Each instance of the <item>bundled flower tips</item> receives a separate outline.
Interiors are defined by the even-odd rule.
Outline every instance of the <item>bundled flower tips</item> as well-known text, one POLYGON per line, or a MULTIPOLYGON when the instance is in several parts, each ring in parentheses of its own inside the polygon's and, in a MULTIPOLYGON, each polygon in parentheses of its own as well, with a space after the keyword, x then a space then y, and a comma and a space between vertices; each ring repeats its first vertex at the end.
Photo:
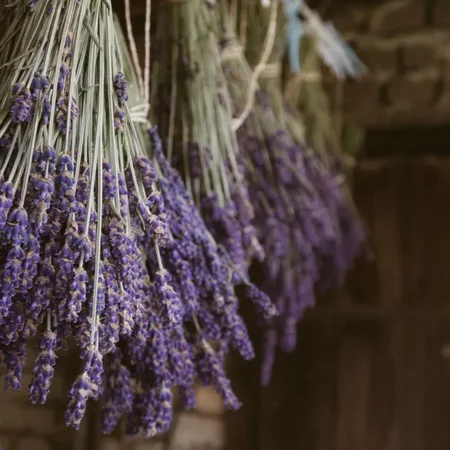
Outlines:
MULTIPOLYGON (((207 230, 191 195, 204 202, 203 190, 188 189, 166 157, 156 128, 146 129, 133 123, 133 110, 141 98, 134 94, 129 59, 120 44, 120 35, 115 29, 109 0, 67 0, 60 2, 41 0, 19 2, 7 12, 8 29, 0 36, 0 188, 0 356, 6 369, 5 388, 19 389, 28 340, 38 334, 39 355, 34 364, 28 398, 34 403, 44 403, 50 390, 58 353, 67 348, 66 340, 72 337, 82 357, 82 370, 69 391, 65 422, 78 429, 90 398, 103 401, 102 431, 110 434, 123 416, 127 419, 127 433, 150 437, 169 429, 172 416, 172 388, 179 386, 188 408, 194 406, 193 387, 196 378, 205 384, 214 386, 230 409, 240 406, 223 369, 223 355, 233 346, 245 358, 252 358, 253 350, 239 311, 233 284, 246 283, 248 295, 264 317, 272 317, 275 311, 267 296, 250 284, 240 269, 247 257, 232 261, 207 230)), ((236 232, 240 203, 231 203, 235 193, 244 202, 237 172, 226 203, 210 203, 212 217, 216 215, 230 237, 236 232), (228 209, 231 219, 221 219, 228 209)), ((220 155, 213 150, 212 161, 220 155)), ((223 166, 230 174, 235 169, 223 166)))
MULTIPOLYGON (((255 213, 254 226, 267 258, 261 263, 265 274, 262 289, 275 301, 280 316, 264 324, 265 341, 262 383, 267 384, 270 378, 276 348, 280 347, 283 351, 292 351, 296 344, 297 327, 306 309, 314 305, 316 290, 342 284, 357 255, 362 250, 365 237, 364 229, 348 198, 343 177, 330 167, 326 166, 315 150, 304 143, 298 117, 286 111, 281 89, 279 59, 279 44, 285 44, 281 34, 275 41, 259 81, 267 90, 257 87, 250 111, 237 131, 239 147, 238 159, 243 167, 255 213)), ((253 72, 242 51, 230 53, 229 49, 238 47, 226 5, 220 12, 216 29, 222 33, 222 60, 232 101, 234 117, 239 117, 245 109, 253 72)), ((267 13, 258 2, 246 5, 249 28, 248 40, 253 44, 248 51, 253 64, 258 68, 260 55, 267 50, 260 45, 268 40, 261 38, 261 34, 270 33, 271 26, 276 23, 278 3, 273 1, 267 13)))

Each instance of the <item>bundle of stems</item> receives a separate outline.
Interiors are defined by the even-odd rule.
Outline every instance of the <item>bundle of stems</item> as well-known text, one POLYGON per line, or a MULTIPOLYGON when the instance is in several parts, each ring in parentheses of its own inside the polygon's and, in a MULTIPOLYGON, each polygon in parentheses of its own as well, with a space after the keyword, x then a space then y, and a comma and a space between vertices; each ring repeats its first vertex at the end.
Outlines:
POLYGON ((45 403, 50 388, 57 356, 72 340, 79 350, 84 366, 69 392, 65 423, 78 429, 90 398, 103 401, 102 432, 111 433, 123 415, 127 418, 127 434, 151 436, 168 430, 172 416, 172 388, 179 386, 187 407, 194 407, 194 378, 215 387, 231 409, 239 405, 223 369, 223 355, 231 344, 246 358, 254 356, 233 288, 234 283, 245 282, 249 296, 268 319, 275 311, 267 298, 232 269, 229 259, 211 237, 178 173, 167 163, 156 128, 144 129, 134 123, 124 71, 130 66, 115 30, 110 0, 66 0, 58 3, 48 0, 24 1, 6 11, 8 27, 0 41, 2 59, 0 92, 0 357, 6 371, 5 388, 19 389, 28 340, 38 334, 40 354, 35 362, 28 396, 33 403, 45 403))
POLYGON ((364 133, 362 129, 354 125, 343 124, 341 116, 343 88, 343 80, 334 81, 333 92, 334 102, 331 102, 325 90, 324 83, 325 70, 319 54, 316 49, 316 44, 313 36, 305 36, 302 40, 301 51, 302 71, 297 74, 291 74, 284 88, 284 96, 291 110, 298 110, 307 131, 306 139, 310 144, 320 155, 324 163, 328 166, 336 164, 342 167, 344 163, 350 171, 353 167, 354 159, 361 149, 364 133))
POLYGON ((252 257, 262 258, 261 248, 256 240, 252 223, 253 209, 249 201, 247 187, 237 156, 237 141, 232 127, 231 106, 226 84, 221 68, 218 39, 213 29, 214 12, 216 7, 213 2, 203 0, 158 2, 156 41, 153 46, 153 67, 151 104, 152 118, 157 124, 166 147, 168 160, 180 172, 188 190, 193 197, 215 239, 225 247, 233 262, 240 271, 245 272, 252 257))
MULTIPOLYGON (((239 156, 248 181, 250 196, 255 207, 255 228, 266 253, 272 256, 262 263, 265 275, 262 287, 275 301, 279 315, 272 323, 266 325, 264 364, 262 372, 262 381, 265 385, 269 380, 277 345, 286 352, 294 349, 296 341, 296 328, 306 308, 314 305, 316 288, 325 288, 332 284, 340 284, 353 261, 363 239, 362 227, 348 206, 340 178, 323 164, 315 151, 305 144, 303 128, 296 114, 287 112, 281 89, 280 45, 283 34, 280 27, 274 42, 274 46, 261 73, 260 82, 265 89, 258 87, 250 112, 237 132, 240 149, 239 156)), ((245 108, 245 100, 254 72, 243 54, 236 52, 229 58, 226 46, 237 45, 225 6, 221 13, 222 18, 219 29, 223 31, 223 65, 232 99, 235 115, 240 115, 245 108)), ((249 3, 247 44, 252 49, 247 52, 250 60, 257 54, 259 59, 267 50, 267 40, 261 38, 276 20, 274 9, 279 6, 272 3, 271 10, 265 12, 257 2, 249 3)), ((262 61, 255 58, 251 63, 258 68, 262 61)))

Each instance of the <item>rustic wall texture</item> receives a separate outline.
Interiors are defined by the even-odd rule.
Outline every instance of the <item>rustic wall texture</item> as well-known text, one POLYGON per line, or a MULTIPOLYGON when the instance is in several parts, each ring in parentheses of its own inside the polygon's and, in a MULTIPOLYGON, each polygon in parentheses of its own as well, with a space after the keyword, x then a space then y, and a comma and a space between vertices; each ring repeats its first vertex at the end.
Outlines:
POLYGON ((344 116, 346 120, 370 127, 400 126, 415 124, 425 126, 443 125, 450 122, 450 0, 409 0, 353 1, 336 1, 324 12, 324 16, 332 21, 352 45, 369 68, 370 72, 361 80, 345 83, 343 104, 344 116))
MULTIPOLYGON (((83 436, 82 432, 77 438, 73 430, 64 427, 64 417, 63 413, 66 401, 66 394, 75 372, 70 373, 74 361, 66 356, 62 355, 56 369, 51 392, 45 405, 33 406, 27 399, 28 394, 27 389, 32 377, 32 366, 37 356, 36 351, 30 347, 23 375, 21 391, 4 392, 3 381, 0 382, 0 449, 5 450, 79 450, 78 444, 83 436)), ((0 375, 3 375, 1 367, 0 375)))
POLYGON ((28 361, 23 378, 22 390, 18 392, 5 392, 0 382, 0 450, 222 450, 224 446, 223 406, 220 397, 210 388, 199 388, 197 394, 198 408, 193 412, 185 412, 176 415, 172 432, 160 438, 150 440, 125 438, 119 431, 114 436, 104 437, 100 436, 97 425, 98 421, 97 412, 91 403, 80 431, 76 432, 64 425, 64 411, 66 404, 67 391, 77 372, 73 366, 77 361, 76 356, 65 362, 70 366, 61 373, 56 373, 47 404, 34 406, 27 400, 27 387, 31 379, 32 363, 37 355, 31 348, 28 353, 28 361))

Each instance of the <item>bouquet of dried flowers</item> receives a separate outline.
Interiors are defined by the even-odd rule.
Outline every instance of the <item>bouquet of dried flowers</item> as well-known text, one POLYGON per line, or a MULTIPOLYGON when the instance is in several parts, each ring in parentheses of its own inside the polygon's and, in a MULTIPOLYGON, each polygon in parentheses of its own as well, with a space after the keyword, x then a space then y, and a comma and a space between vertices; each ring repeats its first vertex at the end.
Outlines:
POLYGON ((217 36, 213 31, 216 4, 203 0, 194 0, 187 2, 159 2, 157 6, 158 21, 154 48, 151 104, 153 120, 157 123, 167 150, 168 160, 180 173, 201 212, 203 217, 216 240, 225 247, 233 262, 240 271, 245 271, 253 256, 262 257, 261 249, 256 239, 252 223, 253 209, 248 197, 248 190, 237 156, 237 141, 232 127, 231 106, 226 84, 221 68, 217 36))
POLYGON ((346 191, 342 187, 342 179, 323 164, 320 157, 304 142, 304 132, 296 114, 287 110, 281 91, 280 45, 283 34, 270 37, 271 27, 276 26, 278 5, 273 0, 270 9, 265 11, 257 2, 249 2, 247 46, 251 49, 247 52, 255 67, 253 72, 242 51, 229 52, 228 48, 239 48, 230 23, 226 7, 222 8, 222 19, 217 29, 223 33, 222 59, 234 110, 234 117, 240 118, 237 133, 240 151, 239 160, 244 168, 251 199, 255 209, 255 227, 266 254, 271 256, 262 263, 265 275, 262 287, 275 301, 279 315, 273 322, 265 325, 265 349, 262 381, 265 385, 269 380, 276 347, 289 352, 295 347, 297 326, 307 308, 315 305, 315 290, 342 283, 364 241, 364 234, 361 224, 347 200, 346 191), (246 101, 256 72, 264 89, 256 87, 250 110, 246 101), (275 45, 267 47, 269 37, 275 45), (266 57, 261 68, 261 54, 266 57), (266 39, 261 38, 266 32, 266 39))
POLYGON ((32 403, 45 403, 51 384, 58 352, 63 351, 72 340, 79 349, 84 367, 69 392, 65 423, 78 428, 90 398, 103 400, 102 431, 110 433, 123 415, 127 418, 127 433, 152 436, 168 429, 172 415, 172 387, 180 387, 187 407, 194 406, 193 386, 196 377, 217 389, 231 409, 239 405, 223 369, 223 355, 232 344, 246 359, 254 355, 232 286, 245 282, 249 295, 267 319, 275 313, 268 299, 233 269, 226 253, 214 242, 181 179, 165 158, 156 128, 147 130, 134 123, 127 82, 129 63, 115 31, 110 0, 70 0, 55 2, 48 0, 19 1, 6 12, 9 25, 0 40, 0 222, 0 356, 6 368, 5 388, 19 389, 28 340, 38 334, 40 353, 34 365, 29 394, 32 403))

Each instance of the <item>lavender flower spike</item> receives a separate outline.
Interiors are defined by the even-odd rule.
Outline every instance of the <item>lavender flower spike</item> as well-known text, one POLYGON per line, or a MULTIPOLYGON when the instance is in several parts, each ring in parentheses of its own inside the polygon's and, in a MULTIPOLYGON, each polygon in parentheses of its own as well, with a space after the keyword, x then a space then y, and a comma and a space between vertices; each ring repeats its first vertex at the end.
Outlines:
POLYGON ((47 396, 50 390, 51 381, 54 373, 54 367, 56 363, 56 355, 54 350, 56 346, 56 334, 48 329, 42 336, 40 344, 41 351, 35 363, 33 370, 33 377, 28 390, 30 401, 34 404, 38 402, 42 404, 46 402, 47 396))

